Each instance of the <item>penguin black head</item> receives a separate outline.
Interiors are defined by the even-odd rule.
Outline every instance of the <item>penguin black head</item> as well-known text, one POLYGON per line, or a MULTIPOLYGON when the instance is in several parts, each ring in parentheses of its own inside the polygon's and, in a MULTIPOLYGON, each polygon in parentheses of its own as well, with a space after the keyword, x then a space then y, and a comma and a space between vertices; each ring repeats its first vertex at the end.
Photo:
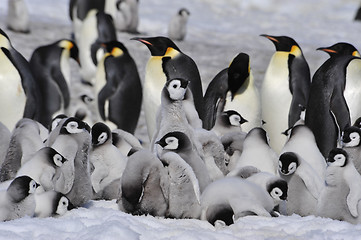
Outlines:
POLYGON ((59 133, 62 134, 75 134, 83 132, 84 130, 90 133, 90 126, 86 123, 77 118, 73 117, 70 117, 64 122, 59 133))
POLYGON ((331 58, 332 57, 338 55, 350 55, 360 57, 360 54, 356 48, 351 44, 344 42, 340 42, 328 47, 321 47, 316 49, 319 50, 320 50, 325 52, 329 54, 331 58))
POLYGON ((169 48, 172 48, 180 52, 182 52, 180 50, 173 41, 166 37, 160 36, 156 37, 144 38, 133 38, 130 40, 136 40, 146 45, 150 51, 152 56, 164 56, 169 48))
POLYGON ((228 69, 228 85, 232 95, 233 100, 234 96, 238 90, 244 83, 249 76, 250 72, 250 60, 249 56, 245 53, 239 53, 232 61, 228 69))
POLYGON ((287 196, 288 186, 286 181, 282 179, 279 179, 271 183, 267 186, 267 190, 273 199, 282 200, 286 200, 287 198, 287 196))
POLYGON ((75 208, 73 204, 70 201, 65 195, 61 193, 57 193, 53 202, 53 208, 52 206, 53 211, 52 214, 61 216, 65 214, 68 211, 75 208))
POLYGON ((51 124, 49 126, 49 132, 53 131, 59 124, 63 119, 68 118, 68 116, 64 114, 60 114, 56 116, 51 120, 51 124))
POLYGON ((39 186, 31 177, 27 176, 21 176, 14 179, 9 186, 7 190, 8 195, 9 195, 13 202, 17 203, 23 200, 29 195, 35 192, 37 187, 39 186))
POLYGON ((105 49, 107 53, 109 53, 114 57, 118 57, 123 55, 123 54, 128 52, 127 48, 121 42, 117 41, 109 41, 111 42, 102 43, 102 45, 105 49))
POLYGON ((300 54, 295 52, 301 51, 300 47, 299 46, 295 40, 287 36, 274 36, 263 34, 259 36, 261 36, 265 37, 272 41, 274 44, 276 48, 276 51, 289 52, 292 54, 297 55, 300 54))
POLYGON ((357 119, 356 120, 353 125, 354 126, 355 126, 361 129, 361 117, 360 117, 357 119))
POLYGON ((185 8, 181 8, 178 12, 178 15, 182 15, 180 16, 185 15, 189 16, 190 14, 189 10, 185 8))
POLYGON ((181 100, 183 100, 185 96, 189 82, 190 81, 180 78, 173 78, 175 79, 171 79, 166 82, 165 87, 167 90, 166 92, 169 98, 170 99, 174 101, 181 100))
POLYGON ((160 140, 155 143, 159 145, 163 148, 163 149, 175 151, 176 152, 181 151, 185 149, 187 149, 191 147, 191 142, 187 135, 182 132, 176 131, 172 132, 170 132, 163 136, 160 140))
POLYGON ((44 151, 50 163, 54 166, 60 167, 68 160, 63 156, 57 151, 51 147, 45 147, 38 151, 44 151))
POLYGON ((229 110, 222 113, 221 118, 225 125, 234 126, 240 127, 243 123, 248 122, 248 121, 241 116, 237 111, 231 110, 229 110))
POLYGON ((71 40, 67 39, 62 39, 64 40, 59 40, 57 45, 61 48, 65 49, 69 51, 70 51, 70 57, 74 59, 79 64, 80 64, 79 57, 79 51, 77 46, 75 42, 71 40))
POLYGON ((361 129, 355 126, 349 126, 345 128, 342 134, 342 142, 344 147, 353 147, 360 146, 361 140, 360 142, 361 136, 361 129))
POLYGON ((290 175, 294 173, 299 165, 299 161, 298 157, 295 153, 291 152, 286 152, 282 154, 281 155, 279 158, 279 173, 282 175, 290 175))
POLYGON ((340 148, 336 148, 331 150, 328 156, 327 161, 328 166, 332 166, 343 167, 347 165, 348 161, 348 155, 346 151, 340 148))
POLYGON ((105 124, 101 122, 97 122, 99 123, 95 123, 91 129, 92 145, 94 146, 98 146, 103 144, 109 140, 111 141, 112 135, 110 128, 105 124))

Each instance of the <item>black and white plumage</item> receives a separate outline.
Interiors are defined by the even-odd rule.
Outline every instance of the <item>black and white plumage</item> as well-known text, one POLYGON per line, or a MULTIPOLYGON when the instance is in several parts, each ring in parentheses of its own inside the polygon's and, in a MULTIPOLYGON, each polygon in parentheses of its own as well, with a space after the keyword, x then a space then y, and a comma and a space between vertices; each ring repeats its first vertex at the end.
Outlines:
POLYGON ((34 214, 34 217, 44 218, 49 217, 56 217, 64 215, 66 212, 74 208, 74 207, 66 196, 58 192, 51 190, 52 191, 47 191, 42 193, 38 193, 34 194, 36 206, 34 214))
POLYGON ((242 132, 242 124, 243 124, 249 121, 248 120, 242 117, 237 111, 231 110, 226 110, 228 111, 217 112, 217 117, 214 125, 211 130, 217 134, 217 136, 221 137, 227 134, 227 133, 242 132))
POLYGON ((318 202, 317 213, 318 216, 326 217, 339 220, 347 221, 351 223, 356 224, 361 222, 360 213, 361 209, 359 203, 361 199, 361 192, 359 186, 361 182, 361 177, 355 168, 352 161, 348 158, 348 154, 342 149, 337 148, 330 151, 327 160, 328 166, 326 172, 326 184, 324 189, 322 192, 318 202))
POLYGON ((121 153, 117 147, 112 144, 112 134, 110 128, 105 124, 100 122, 93 125, 91 130, 92 142, 92 146, 89 155, 89 160, 93 170, 91 173, 91 180, 94 192, 99 195, 101 195, 101 193, 105 188, 107 186, 115 180, 121 178, 127 163, 126 157, 121 153))
POLYGON ((142 101, 142 87, 140 78, 137 67, 132 57, 125 46, 121 42, 115 41, 114 41, 101 44, 105 47, 106 52, 103 58, 98 63, 96 77, 95 89, 98 109, 99 113, 99 121, 103 121, 109 125, 112 129, 115 127, 126 131, 133 134, 136 128, 140 114, 142 101))
POLYGON ((294 213, 298 214, 302 216, 314 215, 316 211, 317 201, 319 197, 324 186, 324 180, 319 177, 319 176, 308 162, 301 158, 298 154, 291 152, 285 152, 280 155, 279 162, 279 174, 283 179, 287 181, 288 187, 288 197, 286 203, 286 207, 285 212, 280 212, 283 214, 290 215, 294 213))
POLYGON ((70 71, 70 58, 72 58, 76 61, 78 61, 78 47, 72 40, 62 39, 50 44, 38 47, 32 54, 30 61, 29 61, 33 75, 38 84, 42 99, 42 104, 40 107, 40 113, 38 121, 45 126, 48 127, 53 117, 60 113, 64 113, 65 109, 68 108, 70 100, 70 93, 69 89, 71 80, 70 71))
POLYGON ((38 150, 44 147, 43 141, 40 136, 40 131, 39 126, 37 122, 31 119, 23 118, 17 122, 15 128, 12 132, 8 150, 6 156, 2 165, 0 169, 0 182, 15 178, 17 172, 21 166, 27 162, 38 150))
POLYGON ((118 205, 121 210, 124 209, 124 211, 136 215, 149 214, 155 216, 165 216, 168 209, 168 200, 169 182, 166 170, 164 168, 161 162, 153 153, 146 149, 142 149, 129 156, 127 164, 121 180, 121 188, 122 194, 121 199, 118 200, 118 205))
POLYGON ((187 33, 187 24, 190 14, 189 10, 185 8, 181 8, 171 19, 168 25, 168 37, 173 40, 180 41, 184 40, 185 37, 187 33))
POLYGON ((38 185, 34 180, 27 176, 21 176, 14 179, 10 184, 6 191, 0 191, 0 221, 7 221, 16 219, 21 218, 27 216, 33 216, 35 209, 35 203, 34 194, 38 185))

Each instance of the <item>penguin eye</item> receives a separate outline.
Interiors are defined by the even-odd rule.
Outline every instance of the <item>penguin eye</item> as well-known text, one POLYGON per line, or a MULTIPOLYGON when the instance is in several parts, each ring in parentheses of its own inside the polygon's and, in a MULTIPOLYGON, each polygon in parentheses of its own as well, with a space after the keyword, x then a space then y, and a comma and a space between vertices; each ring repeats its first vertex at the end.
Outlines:
POLYGON ((345 156, 342 154, 336 154, 333 159, 336 160, 333 162, 335 162, 337 166, 343 166, 346 160, 345 156))
POLYGON ((230 122, 232 126, 240 126, 240 121, 241 119, 239 115, 236 115, 234 114, 230 116, 229 119, 230 122))
POLYGON ((170 87, 176 89, 180 88, 181 84, 179 80, 174 80, 170 83, 170 87))
POLYGON ((360 137, 360 135, 356 132, 352 132, 350 135, 350 138, 353 140, 361 138, 360 137))
POLYGON ((53 159, 54 163, 58 166, 61 166, 62 164, 62 156, 59 154, 55 154, 53 157, 53 159))
POLYGON ((290 165, 288 167, 289 174, 290 174, 296 171, 297 166, 295 162, 294 162, 290 163, 290 165))
POLYGON ((98 140, 99 144, 103 144, 108 138, 108 136, 106 132, 104 132, 100 134, 98 138, 98 140))
POLYGON ((86 95, 83 95, 82 97, 82 101, 87 104, 90 104, 93 100, 94 99, 86 95))
POLYGON ((174 150, 178 148, 178 139, 174 137, 167 137, 165 141, 167 145, 165 148, 165 149, 169 149, 174 150))
POLYGON ((274 198, 278 198, 282 196, 283 194, 282 190, 277 187, 275 188, 273 188, 271 192, 271 196, 274 198))
POLYGON ((71 122, 69 122, 68 125, 69 128, 74 129, 78 127, 78 123, 73 121, 71 122))

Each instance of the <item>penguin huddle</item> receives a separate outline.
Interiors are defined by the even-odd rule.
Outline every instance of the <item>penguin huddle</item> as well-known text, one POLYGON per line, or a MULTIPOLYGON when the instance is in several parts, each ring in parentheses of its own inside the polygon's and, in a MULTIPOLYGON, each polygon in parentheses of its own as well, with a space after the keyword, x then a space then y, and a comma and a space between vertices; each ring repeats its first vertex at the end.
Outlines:
MULTIPOLYGON (((46 217, 63 215, 74 207, 82 207, 92 200, 116 200, 119 210, 135 215, 149 215, 171 218, 192 218, 204 220, 214 225, 231 225, 241 217, 252 215, 268 217, 297 214, 302 216, 313 215, 356 223, 360 223, 358 203, 361 195, 357 185, 361 178, 361 156, 359 149, 361 133, 356 120, 361 114, 358 110, 359 91, 355 90, 361 67, 359 53, 351 44, 342 43, 319 49, 331 55, 312 77, 299 43, 287 36, 260 35, 272 41, 276 49, 265 72, 265 78, 259 88, 252 74, 250 56, 242 51, 232 59, 228 67, 220 71, 203 92, 201 76, 195 61, 170 39, 181 40, 185 37, 137 37, 131 38, 146 46, 150 53, 144 76, 140 76, 135 61, 126 47, 127 42, 118 41, 116 31, 131 25, 127 11, 131 8, 129 1, 116 1, 117 13, 106 12, 108 1, 89 8, 79 0, 71 2, 70 12, 73 21, 74 39, 62 39, 36 49, 28 61, 12 47, 9 37, 1 29, 0 42, 1 49, 0 62, 9 70, 0 72, 1 79, 8 78, 13 82, 12 89, 18 90, 22 99, 14 100, 22 110, 22 115, 7 114, 2 120, 4 133, 1 143, 0 180, 4 185, 0 198, 1 220, 6 221, 25 216, 46 217), (149 138, 149 146, 140 142, 134 135, 143 106, 149 138), (79 69, 80 79, 75 79, 70 72, 71 59, 76 60, 75 68, 79 69), (117 15, 125 24, 112 20, 117 15)), ((0 95, 5 97, 17 95, 9 92, 0 95)), ((9 107, 0 105, 4 112, 10 111, 9 107)), ((179 14, 188 16, 189 12, 182 10, 179 14)), ((136 26, 124 31, 136 32, 136 26)))

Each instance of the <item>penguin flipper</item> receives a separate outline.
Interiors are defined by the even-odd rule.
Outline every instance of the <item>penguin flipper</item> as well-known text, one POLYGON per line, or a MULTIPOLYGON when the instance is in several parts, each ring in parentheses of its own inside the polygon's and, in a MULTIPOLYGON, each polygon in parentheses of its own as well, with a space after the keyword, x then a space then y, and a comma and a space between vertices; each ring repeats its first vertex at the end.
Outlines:
POLYGON ((302 162, 298 167, 296 171, 296 174, 302 179, 305 184, 307 188, 315 199, 318 199, 322 190, 324 186, 324 184, 322 180, 311 166, 306 161, 302 161, 302 162))
POLYGON ((108 119, 108 115, 107 117, 105 111, 105 104, 107 100, 112 96, 115 91, 115 90, 108 81, 107 83, 101 90, 98 95, 98 107, 99 113, 101 117, 103 120, 107 120, 108 119))
POLYGON ((342 92, 337 95, 341 97, 336 98, 335 94, 332 94, 331 99, 330 108, 332 112, 336 118, 336 120, 341 132, 345 129, 346 126, 350 126, 351 125, 351 121, 350 116, 349 109, 345 99, 342 92))
MULTIPOLYGON (((66 81, 60 69, 61 68, 57 68, 52 71, 52 77, 57 84, 62 94, 64 103, 64 108, 66 108, 69 106, 70 100, 70 94, 68 86, 66 81)), ((60 108, 60 105, 59 106, 60 108)))

